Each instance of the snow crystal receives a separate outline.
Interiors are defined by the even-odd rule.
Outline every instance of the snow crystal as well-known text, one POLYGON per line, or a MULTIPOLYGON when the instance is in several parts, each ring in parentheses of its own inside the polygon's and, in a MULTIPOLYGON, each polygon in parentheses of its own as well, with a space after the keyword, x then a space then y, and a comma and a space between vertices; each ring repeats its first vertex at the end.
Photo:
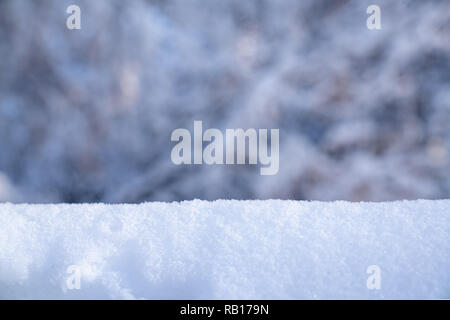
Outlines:
POLYGON ((210 202, 196 201, 176 203, 149 203, 138 205, 22 205, 0 204, 0 298, 17 299, 40 298, 73 299, 109 298, 116 299, 286 299, 347 298, 369 299, 390 298, 450 298, 450 200, 379 203, 268 201, 220 201, 210 202), (367 279, 371 276, 366 270, 373 265, 380 267, 380 290, 368 290, 367 279), (69 286, 73 267, 80 269, 80 289, 69 286))

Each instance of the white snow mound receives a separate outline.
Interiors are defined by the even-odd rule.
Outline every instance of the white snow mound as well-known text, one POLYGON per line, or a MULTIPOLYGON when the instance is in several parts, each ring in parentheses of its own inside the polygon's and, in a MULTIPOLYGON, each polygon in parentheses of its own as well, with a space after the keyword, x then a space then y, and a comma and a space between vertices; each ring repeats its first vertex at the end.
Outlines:
POLYGON ((196 200, 182 203, 149 203, 138 205, 0 205, 0 298, 5 299, 275 299, 355 298, 360 299, 401 298, 450 298, 450 200, 430 201, 423 200, 386 203, 374 203, 271 201, 221 201, 209 202, 196 200), (372 265, 379 266, 379 288, 368 289, 367 280, 374 274, 367 274, 367 268, 372 265))

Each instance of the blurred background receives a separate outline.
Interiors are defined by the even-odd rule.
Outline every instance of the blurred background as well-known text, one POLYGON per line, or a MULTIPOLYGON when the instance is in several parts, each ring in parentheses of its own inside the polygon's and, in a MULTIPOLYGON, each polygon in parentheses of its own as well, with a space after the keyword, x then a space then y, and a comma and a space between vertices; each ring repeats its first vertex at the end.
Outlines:
POLYGON ((58 0, 0 0, 0 201, 40 203, 57 202, 130 202, 228 198, 241 199, 285 199, 373 201, 426 198, 450 198, 450 1, 388 0, 129 0, 62 1, 58 0), (259 176, 259 166, 176 166, 170 161, 171 133, 176 128, 192 129, 194 120, 202 120, 204 128, 280 128, 280 170, 277 176, 259 176), (382 29, 371 31, 366 28, 366 8, 372 4, 380 5, 382 29), (68 30, 66 8, 72 4, 80 5, 82 12, 82 30, 68 30))

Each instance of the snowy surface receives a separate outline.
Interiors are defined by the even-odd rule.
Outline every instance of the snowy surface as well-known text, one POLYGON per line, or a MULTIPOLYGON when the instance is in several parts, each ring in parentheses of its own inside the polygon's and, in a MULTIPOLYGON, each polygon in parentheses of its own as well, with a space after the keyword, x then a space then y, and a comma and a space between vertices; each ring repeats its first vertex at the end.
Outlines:
POLYGON ((74 299, 82 298, 213 299, 247 298, 251 299, 308 298, 450 298, 450 201, 423 201, 379 203, 268 201, 223 201, 209 202, 196 200, 191 202, 173 203, 150 203, 138 205, 0 205, 0 298, 48 298, 74 299), (369 290, 365 284, 369 275, 365 272, 371 264, 381 268, 381 290, 369 290), (67 289, 68 269, 71 265, 78 265, 82 274, 80 291, 67 289))

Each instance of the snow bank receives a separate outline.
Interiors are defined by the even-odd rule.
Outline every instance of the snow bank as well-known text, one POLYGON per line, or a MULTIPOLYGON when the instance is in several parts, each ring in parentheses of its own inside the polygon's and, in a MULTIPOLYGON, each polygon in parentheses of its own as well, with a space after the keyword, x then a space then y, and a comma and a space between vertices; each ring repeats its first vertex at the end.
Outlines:
POLYGON ((450 201, 422 201, 378 203, 268 201, 197 201, 177 203, 150 203, 139 205, 0 205, 0 298, 45 298, 70 299, 87 298, 206 299, 352 298, 450 298, 450 201), (381 271, 381 290, 368 290, 366 283, 370 275, 365 272, 370 265, 378 265, 381 271), (68 289, 68 279, 74 275, 66 270, 74 265, 81 270, 81 289, 68 289))

